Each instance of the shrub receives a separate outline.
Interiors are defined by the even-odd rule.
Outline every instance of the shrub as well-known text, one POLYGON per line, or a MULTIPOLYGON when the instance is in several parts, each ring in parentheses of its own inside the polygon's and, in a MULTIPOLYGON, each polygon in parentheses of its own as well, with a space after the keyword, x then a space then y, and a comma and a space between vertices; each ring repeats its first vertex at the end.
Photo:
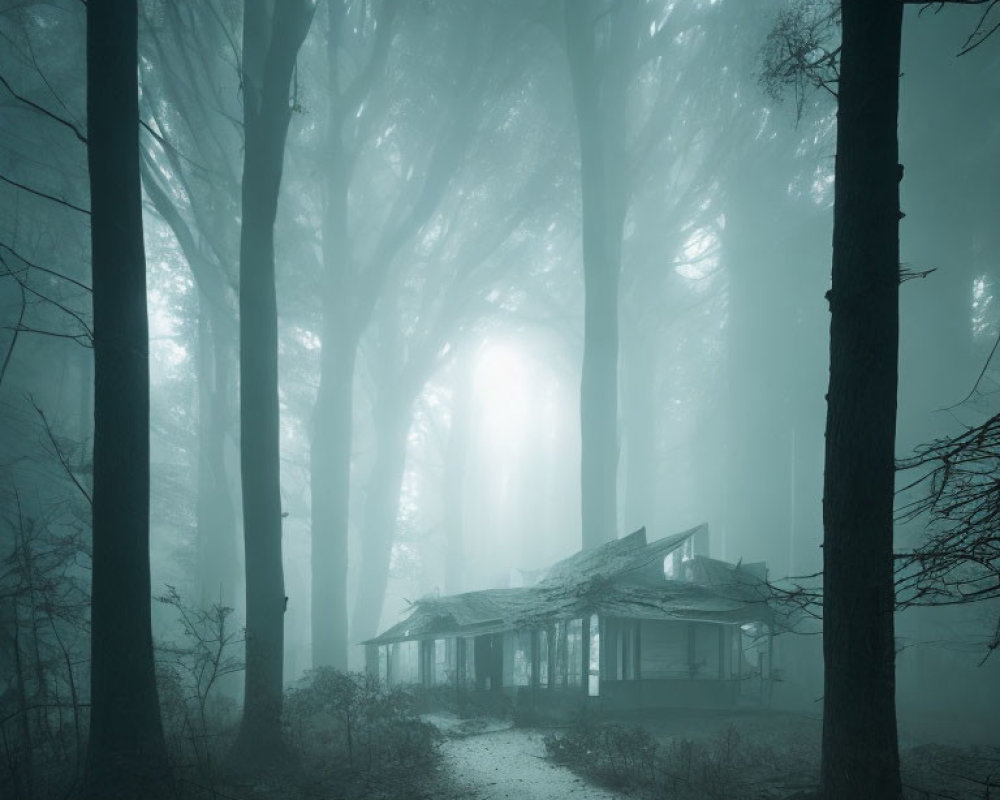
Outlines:
POLYGON ((204 608, 189 605, 172 586, 168 585, 166 593, 154 599, 175 611, 183 637, 180 641, 158 642, 156 648, 157 681, 164 729, 172 759, 178 765, 192 764, 202 773, 208 774, 214 766, 215 756, 235 721, 233 703, 218 692, 220 681, 244 669, 240 649, 245 633, 232 622, 233 609, 218 603, 204 608))
POLYGON ((731 725, 714 738, 704 741, 676 738, 662 745, 645 728, 612 724, 595 725, 584 716, 566 734, 546 736, 545 743, 549 756, 602 784, 665 800, 726 800, 753 796, 753 778, 762 766, 774 762, 769 748, 745 741, 737 727, 731 725))
POLYGON ((289 741, 312 767, 371 780, 388 780, 404 771, 429 771, 435 766, 439 735, 436 728, 415 715, 412 696, 399 689, 387 689, 376 677, 362 673, 344 673, 328 667, 311 671, 286 697, 284 721, 289 741))

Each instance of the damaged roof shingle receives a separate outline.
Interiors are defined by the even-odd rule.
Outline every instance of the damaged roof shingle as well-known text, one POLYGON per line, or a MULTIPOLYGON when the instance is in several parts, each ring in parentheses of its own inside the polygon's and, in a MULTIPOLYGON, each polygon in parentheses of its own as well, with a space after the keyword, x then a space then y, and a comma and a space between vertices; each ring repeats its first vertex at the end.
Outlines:
POLYGON ((365 644, 385 644, 408 640, 477 635, 525 628, 537 628, 559 621, 595 613, 613 617, 704 620, 722 622, 747 622, 768 618, 765 584, 751 569, 703 558, 687 581, 667 580, 663 572, 663 559, 705 528, 701 526, 647 544, 644 529, 594 549, 582 551, 554 565, 535 587, 481 590, 452 596, 423 598, 413 603, 409 617, 365 644))

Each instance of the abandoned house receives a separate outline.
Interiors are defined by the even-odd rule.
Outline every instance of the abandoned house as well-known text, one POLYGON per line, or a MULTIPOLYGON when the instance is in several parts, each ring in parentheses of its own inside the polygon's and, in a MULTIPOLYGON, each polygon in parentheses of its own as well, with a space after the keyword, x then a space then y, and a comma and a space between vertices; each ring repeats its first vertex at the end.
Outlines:
POLYGON ((475 591, 452 596, 427 597, 415 602, 407 618, 366 643, 371 666, 377 658, 379 673, 389 685, 453 686, 460 691, 498 693, 541 705, 578 706, 581 702, 605 709, 631 709, 679 706, 718 707, 769 700, 773 674, 775 615, 768 598, 764 564, 730 564, 697 554, 700 542, 708 542, 705 525, 649 543, 644 529, 558 562, 533 586, 475 591))

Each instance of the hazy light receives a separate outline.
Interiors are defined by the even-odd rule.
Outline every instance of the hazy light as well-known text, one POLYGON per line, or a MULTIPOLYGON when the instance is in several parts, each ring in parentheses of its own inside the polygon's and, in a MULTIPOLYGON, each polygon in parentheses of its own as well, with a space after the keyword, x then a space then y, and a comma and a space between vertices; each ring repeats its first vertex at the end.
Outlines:
POLYGON ((474 373, 474 384, 482 415, 481 428, 489 439, 501 446, 510 446, 519 438, 527 418, 527 386, 525 365, 517 350, 508 343, 486 343, 479 356, 474 373))
POLYGON ((691 232, 681 249, 682 262, 675 267, 676 272, 681 276, 690 280, 702 280, 712 274, 718 266, 718 257, 717 253, 718 237, 714 232, 706 228, 700 228, 691 232))

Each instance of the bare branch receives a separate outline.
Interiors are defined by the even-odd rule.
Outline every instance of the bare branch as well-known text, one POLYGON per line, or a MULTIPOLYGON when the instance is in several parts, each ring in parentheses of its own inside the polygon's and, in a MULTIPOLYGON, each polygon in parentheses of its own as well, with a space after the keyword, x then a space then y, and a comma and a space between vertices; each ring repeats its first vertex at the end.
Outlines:
POLYGON ((1 386, 15 348, 23 321, 27 304, 25 291, 23 286, 19 286, 20 290, 20 310, 18 320, 13 330, 11 340, 9 344, 7 352, 4 358, 2 366, 0 366, 0 384, 1 386))
POLYGON ((61 198, 41 191, 15 181, 0 174, 0 180, 6 183, 29 193, 60 204, 74 210, 89 216, 90 212, 89 210, 69 202, 61 198))
POLYGON ((87 292, 92 292, 91 287, 65 274, 50 268, 44 267, 26 258, 7 244, 0 242, 0 248, 7 251, 25 265, 31 268, 47 274, 72 284, 87 292))
POLYGON ((81 483, 76 476, 66 457, 57 441, 44 412, 36 402, 33 396, 29 395, 28 400, 38 415, 41 421, 47 436, 61 465, 68 476, 90 505, 93 504, 92 496, 81 483))
POLYGON ((49 118, 72 131, 78 140, 85 145, 87 144, 87 138, 76 125, 68 120, 63 118, 15 91, 10 84, 2 74, 0 74, 0 82, 8 92, 12 96, 20 102, 49 118))

